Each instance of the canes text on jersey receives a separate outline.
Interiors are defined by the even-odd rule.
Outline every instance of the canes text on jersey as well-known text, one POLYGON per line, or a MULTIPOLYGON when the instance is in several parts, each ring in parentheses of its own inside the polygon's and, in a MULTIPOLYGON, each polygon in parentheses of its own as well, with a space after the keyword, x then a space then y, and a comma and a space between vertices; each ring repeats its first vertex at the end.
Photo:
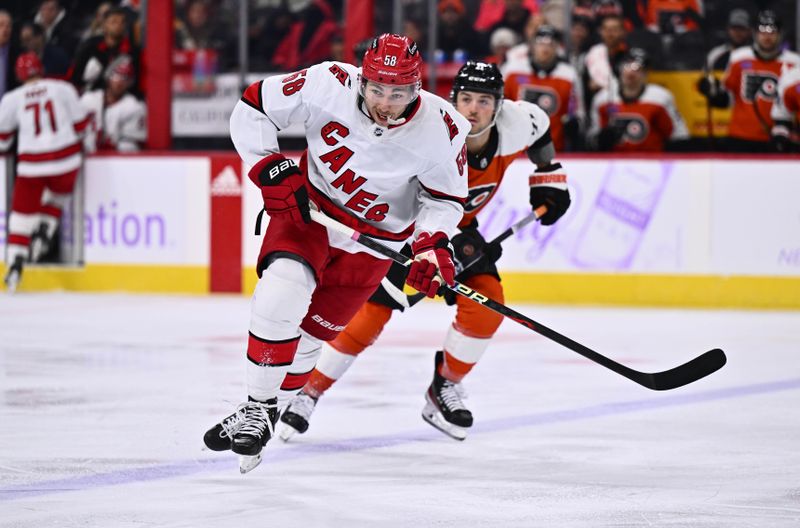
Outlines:
POLYGON ((340 140, 348 136, 350 132, 347 127, 335 121, 331 121, 322 127, 320 133, 323 140, 326 144, 335 148, 320 155, 320 160, 327 165, 332 172, 338 176, 331 184, 351 196, 344 206, 363 215, 368 220, 379 222, 384 220, 389 210, 389 205, 385 203, 374 203, 379 195, 360 189, 369 179, 356 175, 354 171, 344 166, 355 153, 344 145, 339 145, 340 140))

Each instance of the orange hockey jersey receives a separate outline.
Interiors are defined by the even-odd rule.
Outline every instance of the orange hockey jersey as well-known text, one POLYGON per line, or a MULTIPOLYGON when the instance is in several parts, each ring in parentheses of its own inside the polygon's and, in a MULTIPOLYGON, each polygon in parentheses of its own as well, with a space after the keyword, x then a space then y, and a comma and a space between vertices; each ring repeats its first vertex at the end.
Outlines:
POLYGON ((580 83, 575 68, 566 62, 559 62, 549 71, 542 70, 534 71, 527 55, 524 59, 511 62, 504 66, 505 89, 504 94, 507 99, 528 101, 537 105, 545 111, 550 118, 551 134, 555 148, 559 151, 563 151, 565 146, 564 129, 564 122, 573 115, 582 121, 584 116, 582 105, 583 99, 580 94, 580 83))
POLYGON ((673 96, 669 91, 658 85, 648 84, 640 96, 635 101, 624 101, 616 90, 612 97, 607 89, 602 90, 594 97, 592 105, 592 127, 589 132, 589 137, 596 137, 602 129, 610 126, 622 128, 622 137, 613 150, 618 151, 653 152, 663 151, 667 141, 687 139, 689 135, 685 122, 677 110, 673 96))
MULTIPOLYGON (((470 224, 475 217, 492 198, 498 189, 507 168, 519 155, 547 135, 550 121, 546 113, 536 105, 525 101, 517 101, 503 100, 495 125, 491 131, 489 141, 482 152, 476 154, 468 153, 468 195, 464 207, 464 215, 458 227, 464 227, 470 224)), ((527 192, 528 183, 524 181, 524 191, 527 192)))
POLYGON ((769 141, 773 120, 771 116, 771 109, 777 94, 778 81, 783 67, 800 67, 800 56, 790 51, 784 51, 773 60, 763 60, 757 56, 753 48, 749 46, 736 49, 731 54, 729 64, 723 78, 723 85, 730 93, 733 106, 729 128, 729 137, 752 141, 769 141))
POLYGON ((645 24, 650 31, 659 32, 665 31, 677 33, 698 30, 699 26, 696 20, 691 16, 687 14, 687 11, 693 11, 699 15, 703 15, 703 8, 700 0, 648 0, 644 18, 645 24))

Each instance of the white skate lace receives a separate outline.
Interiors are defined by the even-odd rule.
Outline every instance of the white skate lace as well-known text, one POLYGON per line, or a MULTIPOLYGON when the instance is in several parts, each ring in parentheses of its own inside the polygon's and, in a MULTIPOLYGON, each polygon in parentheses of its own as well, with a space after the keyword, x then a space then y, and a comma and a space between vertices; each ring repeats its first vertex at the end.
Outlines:
POLYGON ((307 420, 309 419, 315 407, 316 401, 311 397, 305 393, 301 392, 291 403, 287 411, 300 416, 307 420))
POLYGON ((235 413, 225 419, 221 423, 222 430, 219 434, 220 438, 226 438, 224 437, 232 438, 234 434, 236 434, 244 421, 247 414, 247 407, 248 403, 243 403, 238 406, 235 413))
POLYGON ((462 410, 466 408, 461 400, 461 390, 458 389, 460 385, 449 380, 445 380, 442 385, 439 394, 439 396, 442 402, 450 411, 462 410))
POLYGON ((244 419, 240 426, 240 429, 235 433, 237 434, 261 437, 266 429, 269 431, 270 437, 274 436, 274 426, 269 414, 268 409, 277 409, 277 405, 271 405, 258 402, 248 402, 239 407, 244 408, 245 414, 244 419))

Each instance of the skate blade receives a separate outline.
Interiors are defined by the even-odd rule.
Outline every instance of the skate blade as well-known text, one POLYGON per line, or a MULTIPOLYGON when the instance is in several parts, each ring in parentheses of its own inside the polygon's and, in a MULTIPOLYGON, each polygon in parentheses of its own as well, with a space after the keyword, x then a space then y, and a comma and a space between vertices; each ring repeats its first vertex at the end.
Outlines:
POLYGON ((251 471, 257 467, 261 463, 262 459, 262 455, 260 453, 254 456, 240 455, 239 458, 239 468, 241 474, 245 474, 251 471))
POLYGON ((278 432, 279 437, 283 442, 287 442, 294 436, 299 433, 295 428, 289 425, 284 423, 280 428, 278 432))
POLYGON ((432 426, 455 440, 462 441, 467 437, 467 429, 448 423, 438 411, 430 411, 427 406, 426 408, 422 413, 422 418, 432 426))
POLYGON ((17 290, 20 280, 20 274, 17 272, 12 272, 5 278, 6 289, 9 294, 14 294, 17 290))

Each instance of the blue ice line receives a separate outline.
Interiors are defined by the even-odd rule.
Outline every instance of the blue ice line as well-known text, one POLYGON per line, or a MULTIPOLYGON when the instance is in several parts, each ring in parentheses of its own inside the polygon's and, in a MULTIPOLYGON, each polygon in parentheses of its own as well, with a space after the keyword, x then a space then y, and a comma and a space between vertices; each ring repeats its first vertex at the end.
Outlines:
MULTIPOLYGON (((677 394, 646 399, 605 403, 584 407, 490 420, 481 421, 471 429, 470 435, 481 434, 565 422, 672 407, 800 389, 800 378, 756 384, 685 394, 677 394)), ((53 494, 69 491, 81 491, 96 488, 186 476, 204 472, 223 471, 236 472, 238 462, 236 457, 228 453, 223 458, 188 460, 172 464, 165 464, 127 469, 98 474, 37 482, 4 489, 0 489, 0 502, 53 494)), ((289 462, 293 460, 328 454, 336 454, 388 447, 416 442, 447 441, 438 431, 430 430, 355 438, 315 444, 286 445, 276 449, 266 449, 264 457, 264 465, 289 462)))

